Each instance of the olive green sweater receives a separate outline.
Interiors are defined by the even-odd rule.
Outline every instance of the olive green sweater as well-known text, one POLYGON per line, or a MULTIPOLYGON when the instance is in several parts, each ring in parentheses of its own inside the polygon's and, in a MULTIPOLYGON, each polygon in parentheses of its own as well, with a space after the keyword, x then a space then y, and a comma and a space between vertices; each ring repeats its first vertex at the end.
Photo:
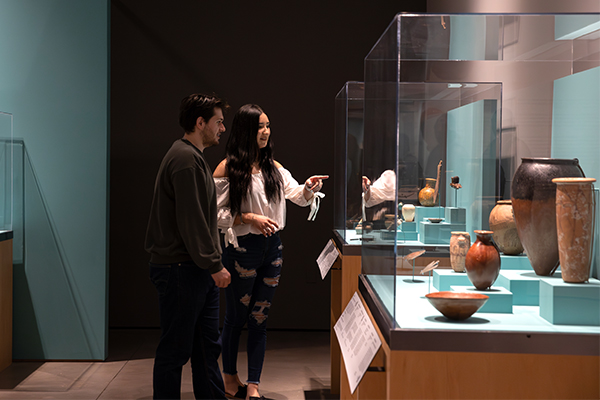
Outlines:
POLYGON ((211 274, 220 271, 223 267, 221 261, 221 250, 217 225, 216 191, 211 169, 204 158, 203 153, 185 138, 175 141, 163 159, 156 178, 152 205, 146 235, 145 248, 151 255, 150 262, 158 264, 169 264, 191 260, 201 268, 208 270, 211 274))

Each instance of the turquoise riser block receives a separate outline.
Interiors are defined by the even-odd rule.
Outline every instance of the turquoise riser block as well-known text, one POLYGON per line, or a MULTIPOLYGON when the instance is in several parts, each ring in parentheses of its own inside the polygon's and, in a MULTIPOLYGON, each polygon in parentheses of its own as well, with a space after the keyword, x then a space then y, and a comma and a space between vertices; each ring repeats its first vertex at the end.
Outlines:
POLYGON ((527 256, 525 255, 507 255, 501 254, 501 270, 529 270, 534 271, 527 256))
POLYGON ((469 286, 474 288, 471 283, 467 276, 466 272, 456 272, 451 269, 434 269, 433 272, 433 286, 439 291, 447 291, 451 290, 451 286, 469 286))
POLYGON ((414 221, 419 222, 427 218, 444 218, 445 214, 444 207, 436 206, 438 207, 429 207, 417 206, 415 209, 415 217, 414 221))
POLYGON ((399 226, 399 230, 403 231, 404 232, 417 232, 417 225, 415 221, 409 222, 403 221, 401 225, 399 226))
POLYGON ((539 285, 540 277, 536 275, 533 270, 501 270, 498 278, 495 284, 505 288, 513 293, 513 305, 539 306, 539 285))
POLYGON ((466 224, 466 208, 449 207, 445 207, 445 222, 451 223, 462 224, 466 224))
POLYGON ((600 326, 600 281, 592 278, 589 283, 580 284, 566 283, 562 279, 546 278, 540 278, 540 316, 552 324, 563 325, 575 325, 600 326))
POLYGON ((513 294, 503 287, 495 286, 487 290, 478 290, 472 286, 451 286, 451 291, 474 293, 487 295, 489 298, 478 312, 491 313, 512 313, 513 299, 513 294))
POLYGON ((419 240, 425 244, 450 244, 451 231, 465 231, 466 227, 465 224, 452 224, 443 222, 435 223, 421 221, 419 224, 419 240))

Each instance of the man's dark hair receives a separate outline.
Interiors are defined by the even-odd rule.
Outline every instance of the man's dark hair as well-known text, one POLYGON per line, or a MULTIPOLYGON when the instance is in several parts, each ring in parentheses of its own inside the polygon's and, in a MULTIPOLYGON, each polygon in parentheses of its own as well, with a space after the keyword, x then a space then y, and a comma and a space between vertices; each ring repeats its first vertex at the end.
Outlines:
POLYGON ((227 102, 215 96, 213 96, 196 93, 183 98, 181 102, 179 116, 179 125, 183 128, 185 133, 189 133, 193 131, 197 121, 198 117, 202 117, 207 122, 213 117, 215 108, 220 108, 224 113, 229 107, 227 102))

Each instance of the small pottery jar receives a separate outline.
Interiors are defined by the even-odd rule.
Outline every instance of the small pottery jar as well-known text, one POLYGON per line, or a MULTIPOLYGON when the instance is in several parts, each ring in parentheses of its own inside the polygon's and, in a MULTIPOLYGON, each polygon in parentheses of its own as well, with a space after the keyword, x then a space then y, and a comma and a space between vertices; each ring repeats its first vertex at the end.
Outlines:
POLYGON ((559 255, 562 279, 566 282, 573 283, 584 283, 589 280, 593 248, 595 211, 594 187, 593 183, 597 180, 593 178, 556 178, 551 181, 556 183, 556 218, 559 255))
POLYGON ((426 178, 426 186, 421 189, 418 196, 419 202, 422 206, 429 207, 433 207, 435 204, 435 200, 434 195, 435 189, 436 179, 432 178, 426 178))
POLYGON ((402 207, 402 215, 404 219, 406 222, 410 222, 414 221, 415 213, 415 206, 412 204, 404 204, 402 207))
POLYGON ((530 262, 536 274, 543 276, 551 275, 558 268, 559 260, 556 223, 556 184, 552 182, 552 178, 567 177, 585 177, 577 159, 526 158, 522 158, 522 162, 515 172, 511 186, 511 197, 514 214, 519 237, 530 262))
POLYGON ((452 269, 456 272, 465 272, 465 263, 466 255, 468 251, 471 246, 470 236, 468 232, 452 231, 450 241, 450 262, 452 269))
POLYGON ((478 290, 485 290, 492 286, 498 277, 501 265, 501 261, 499 251, 492 237, 493 231, 476 230, 475 232, 477 239, 467 252, 465 263, 465 268, 469 279, 478 290))
POLYGON ((493 238, 499 249, 503 253, 509 255, 520 255, 523 251, 523 247, 519 238, 516 226, 511 200, 500 200, 492 210, 489 217, 489 226, 491 231, 493 231, 493 238))

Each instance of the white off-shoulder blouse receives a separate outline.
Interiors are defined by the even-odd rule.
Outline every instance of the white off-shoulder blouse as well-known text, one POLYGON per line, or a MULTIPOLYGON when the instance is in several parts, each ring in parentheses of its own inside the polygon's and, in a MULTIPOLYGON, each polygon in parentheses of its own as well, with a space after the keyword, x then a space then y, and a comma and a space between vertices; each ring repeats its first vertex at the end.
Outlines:
MULTIPOLYGON (((251 189, 247 197, 241 201, 241 213, 252 213, 266 216, 276 222, 281 230, 285 227, 286 215, 286 209, 285 198, 300 206, 311 206, 311 216, 316 215, 319 199, 325 195, 317 192, 308 202, 304 196, 304 185, 299 184, 284 167, 278 169, 282 177, 283 185, 283 195, 280 201, 268 202, 266 197, 264 180, 262 172, 252 174, 251 189)), ((218 227, 225 235, 226 242, 238 247, 237 237, 251 233, 259 235, 263 234, 251 224, 243 224, 233 225, 235 215, 231 214, 229 206, 229 177, 214 178, 217 194, 218 220, 218 227)))

